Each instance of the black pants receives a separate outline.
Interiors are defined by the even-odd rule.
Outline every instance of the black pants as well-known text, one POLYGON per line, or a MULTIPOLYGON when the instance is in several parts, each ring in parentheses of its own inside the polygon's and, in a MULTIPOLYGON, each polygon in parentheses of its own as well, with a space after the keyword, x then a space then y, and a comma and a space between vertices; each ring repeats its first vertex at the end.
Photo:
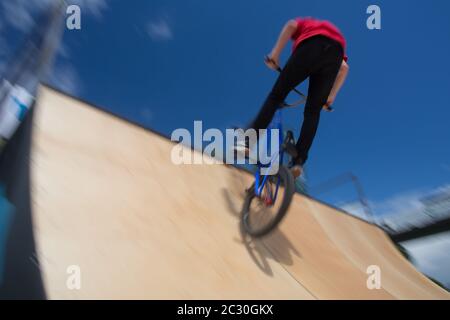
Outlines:
POLYGON ((290 91, 309 77, 309 83, 308 96, 304 111, 304 119, 299 139, 296 146, 299 156, 296 160, 296 163, 303 165, 306 161, 318 127, 321 111, 327 100, 333 86, 343 60, 343 49, 341 45, 333 40, 323 36, 317 36, 308 39, 299 46, 292 55, 284 68, 256 118, 250 127, 257 130, 267 128, 278 108, 282 105, 290 91))

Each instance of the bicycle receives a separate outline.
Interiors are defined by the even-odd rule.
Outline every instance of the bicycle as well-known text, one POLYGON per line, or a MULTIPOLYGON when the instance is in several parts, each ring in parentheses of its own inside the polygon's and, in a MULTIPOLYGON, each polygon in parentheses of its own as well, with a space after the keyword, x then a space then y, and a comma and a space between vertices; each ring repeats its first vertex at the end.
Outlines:
MULTIPOLYGON (((284 102, 276 112, 269 128, 267 135, 269 140, 271 129, 279 129, 279 152, 272 157, 268 165, 261 164, 258 160, 255 176, 255 181, 250 188, 247 189, 241 216, 241 224, 247 234, 255 238, 259 238, 267 235, 273 231, 279 224, 286 214, 288 210, 295 192, 295 180, 289 168, 292 166, 292 159, 297 158, 297 152, 293 132, 288 130, 283 137, 282 113, 283 109, 297 106, 304 103, 307 97, 295 88, 293 91, 300 95, 301 99, 293 103, 284 102), (271 172, 273 165, 278 161, 278 172, 274 175, 267 175, 260 173, 264 171, 271 172), (292 158, 288 166, 284 165, 285 156, 286 154, 292 158), (265 219, 270 216, 274 217, 267 222, 261 223, 261 219, 265 219), (256 199, 257 208, 252 209, 252 205, 256 199), (274 213, 270 215, 270 209, 274 209, 274 213), (279 208, 275 207, 279 204, 279 208)), ((330 107, 324 106, 329 112, 334 110, 330 107)), ((277 65, 277 71, 282 72, 281 68, 277 65)), ((267 62, 271 58, 265 57, 267 62)))

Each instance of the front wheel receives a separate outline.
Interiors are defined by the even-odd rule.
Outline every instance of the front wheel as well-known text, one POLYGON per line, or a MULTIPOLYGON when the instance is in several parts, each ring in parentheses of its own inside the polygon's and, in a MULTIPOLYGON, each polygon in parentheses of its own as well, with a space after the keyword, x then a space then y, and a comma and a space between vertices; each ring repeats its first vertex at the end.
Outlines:
POLYGON ((247 192, 242 212, 241 221, 243 227, 246 233, 253 237, 257 238, 265 236, 275 229, 284 217, 290 205, 295 189, 294 179, 290 171, 284 166, 280 166, 278 173, 275 175, 267 177, 264 187, 260 196, 256 196, 254 184, 247 192))

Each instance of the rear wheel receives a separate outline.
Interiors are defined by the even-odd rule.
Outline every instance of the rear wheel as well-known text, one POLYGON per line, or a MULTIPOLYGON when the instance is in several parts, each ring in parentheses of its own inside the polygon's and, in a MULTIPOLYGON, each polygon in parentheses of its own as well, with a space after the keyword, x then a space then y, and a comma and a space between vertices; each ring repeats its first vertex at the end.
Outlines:
POLYGON ((290 205, 295 189, 294 179, 290 171, 284 166, 280 166, 278 173, 267 178, 264 188, 260 196, 256 196, 254 184, 247 192, 242 212, 241 222, 245 231, 253 237, 262 237, 270 233, 281 222, 287 211, 290 205), (277 190, 277 185, 279 186, 277 194, 275 199, 275 194, 277 190))

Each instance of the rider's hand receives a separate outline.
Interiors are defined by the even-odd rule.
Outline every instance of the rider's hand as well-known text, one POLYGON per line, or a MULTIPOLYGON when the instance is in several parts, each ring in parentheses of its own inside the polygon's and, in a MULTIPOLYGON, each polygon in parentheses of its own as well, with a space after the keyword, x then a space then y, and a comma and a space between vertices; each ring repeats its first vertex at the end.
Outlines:
POLYGON ((267 67, 276 71, 280 68, 279 65, 279 58, 278 56, 270 55, 266 57, 265 62, 265 63, 267 67))
POLYGON ((326 104, 325 105, 329 107, 330 107, 334 104, 335 98, 335 96, 331 95, 330 95, 327 100, 326 104))
POLYGON ((326 110, 332 110, 332 106, 334 102, 335 98, 332 96, 330 96, 327 100, 326 104, 322 107, 326 110))

